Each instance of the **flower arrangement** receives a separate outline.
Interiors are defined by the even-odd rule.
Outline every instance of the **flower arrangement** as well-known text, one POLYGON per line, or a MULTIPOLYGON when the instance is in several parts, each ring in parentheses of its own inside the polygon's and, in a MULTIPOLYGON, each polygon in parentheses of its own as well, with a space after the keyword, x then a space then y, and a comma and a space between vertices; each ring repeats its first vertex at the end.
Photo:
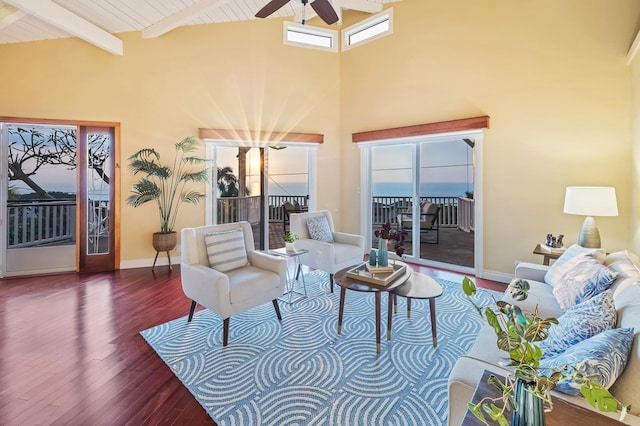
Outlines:
MULTIPOLYGON (((552 405, 550 391, 563 381, 570 380, 581 386, 580 391, 590 404, 601 411, 614 412, 621 410, 620 421, 631 408, 618 402, 606 388, 580 372, 581 363, 575 366, 558 366, 552 370, 539 368, 543 353, 537 343, 547 339, 550 326, 559 322, 556 318, 540 318, 537 305, 532 313, 525 313, 516 305, 501 300, 496 302, 497 311, 489 307, 483 308, 474 303, 472 297, 477 291, 475 284, 470 278, 464 277, 462 287, 464 292, 478 312, 495 331, 498 348, 509 354, 510 364, 514 369, 513 377, 507 377, 503 383, 494 375, 490 376, 489 383, 497 387, 502 393, 502 398, 485 398, 477 404, 469 403, 468 409, 485 424, 489 424, 485 415, 502 426, 509 424, 505 416, 505 410, 509 405, 515 414, 518 410, 518 403, 516 395, 516 385, 519 381, 527 385, 527 392, 532 393, 551 409, 552 405), (502 399, 502 408, 495 404, 502 399)), ((508 287, 511 297, 517 301, 526 300, 529 294, 530 284, 525 280, 519 279, 513 281, 508 287)))
POLYGON ((396 254, 401 257, 404 253, 404 240, 407 236, 407 232, 405 231, 396 230, 392 229, 391 225, 388 221, 387 223, 383 224, 381 230, 376 230, 374 233, 377 238, 386 240, 395 241, 394 249, 396 254))

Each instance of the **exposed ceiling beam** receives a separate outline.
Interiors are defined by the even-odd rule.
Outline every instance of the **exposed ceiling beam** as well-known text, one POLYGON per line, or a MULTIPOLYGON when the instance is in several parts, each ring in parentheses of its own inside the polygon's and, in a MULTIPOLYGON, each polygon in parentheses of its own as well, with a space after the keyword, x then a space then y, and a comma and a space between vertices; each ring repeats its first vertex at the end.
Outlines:
MULTIPOLYGON (((342 25, 342 14, 345 9, 358 11, 368 13, 377 13, 383 11, 383 5, 380 3, 372 3, 365 0, 330 0, 339 19, 337 23, 338 25, 342 25)), ((318 16, 313 9, 309 7, 298 7, 295 12, 294 19, 295 22, 302 22, 303 14, 306 21, 318 16)))
POLYGON ((363 0, 339 0, 339 4, 341 9, 347 9, 359 11, 369 13, 375 13, 383 11, 383 3, 373 3, 363 0))
POLYGON ((0 29, 5 28, 27 15, 26 13, 8 4, 0 7, 0 29))
POLYGON ((123 41, 81 17, 58 5, 49 0, 2 0, 10 4, 31 15, 72 35, 80 38, 104 50, 117 55, 123 55, 123 41))
POLYGON ((201 0, 193 5, 150 26, 142 31, 142 38, 153 38, 158 37, 168 32, 189 22, 193 19, 213 9, 218 8, 229 2, 231 0, 201 0))

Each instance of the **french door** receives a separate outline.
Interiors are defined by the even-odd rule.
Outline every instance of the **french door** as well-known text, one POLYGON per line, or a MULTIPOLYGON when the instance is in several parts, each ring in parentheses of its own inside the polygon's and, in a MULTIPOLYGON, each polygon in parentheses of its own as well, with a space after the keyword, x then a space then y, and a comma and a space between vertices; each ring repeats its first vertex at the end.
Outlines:
POLYGON ((0 243, 3 248, 0 258, 0 276, 11 276, 70 271, 89 271, 112 270, 117 267, 115 220, 115 196, 118 178, 114 161, 116 145, 116 126, 94 127, 62 123, 40 123, 28 122, 0 122, 0 149, 2 161, 0 165, 0 243))

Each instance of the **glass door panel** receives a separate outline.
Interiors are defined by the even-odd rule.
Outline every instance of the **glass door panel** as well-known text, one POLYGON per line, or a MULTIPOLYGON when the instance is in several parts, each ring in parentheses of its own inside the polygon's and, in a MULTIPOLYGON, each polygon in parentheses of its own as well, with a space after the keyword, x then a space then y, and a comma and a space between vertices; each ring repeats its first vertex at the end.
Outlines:
POLYGON ((473 149, 464 140, 454 140, 420 143, 420 182, 419 186, 420 214, 414 221, 414 236, 419 242, 419 258, 464 266, 473 267, 473 237, 458 229, 458 213, 459 199, 473 194, 473 149), (444 232, 447 238, 440 238, 444 232))
POLYGON ((6 153, 5 175, 6 189, 5 227, 3 238, 6 249, 4 275, 15 275, 76 270, 76 127, 26 124, 6 124, 2 133, 3 152, 6 153))
POLYGON ((216 185, 217 191, 216 204, 216 223, 221 224, 242 221, 249 221, 254 231, 254 239, 255 247, 259 249, 263 247, 263 241, 261 229, 262 219, 262 190, 263 149, 259 148, 237 147, 216 147, 216 185))
POLYGON ((269 217, 269 245, 271 249, 284 247, 284 231, 289 231, 289 213, 308 211, 309 193, 309 150, 305 147, 285 146, 278 147, 271 147, 268 151, 268 195, 269 217))
POLYGON ((405 255, 411 255, 413 251, 412 244, 412 232, 414 225, 412 221, 412 212, 414 188, 415 145, 410 144, 404 145, 372 147, 371 167, 372 191, 372 223, 373 227, 372 238, 372 247, 378 247, 374 232, 380 229, 384 223, 390 223, 393 228, 408 232, 408 237, 404 243, 405 255))
POLYGON ((113 161, 115 148, 115 129, 110 127, 84 127, 80 127, 79 167, 80 187, 80 211, 83 218, 80 229, 81 238, 80 243, 79 270, 83 272, 106 271, 115 269, 115 221, 114 214, 115 190, 115 166, 113 161))

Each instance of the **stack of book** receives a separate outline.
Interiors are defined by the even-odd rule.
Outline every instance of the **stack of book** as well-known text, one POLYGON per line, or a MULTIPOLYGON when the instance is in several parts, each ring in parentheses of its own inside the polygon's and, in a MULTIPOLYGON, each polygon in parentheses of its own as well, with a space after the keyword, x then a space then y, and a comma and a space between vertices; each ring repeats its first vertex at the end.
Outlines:
POLYGON ((543 243, 541 243, 540 246, 541 250, 551 253, 557 254, 559 253, 563 253, 566 249, 566 247, 552 247, 547 245, 543 243))

